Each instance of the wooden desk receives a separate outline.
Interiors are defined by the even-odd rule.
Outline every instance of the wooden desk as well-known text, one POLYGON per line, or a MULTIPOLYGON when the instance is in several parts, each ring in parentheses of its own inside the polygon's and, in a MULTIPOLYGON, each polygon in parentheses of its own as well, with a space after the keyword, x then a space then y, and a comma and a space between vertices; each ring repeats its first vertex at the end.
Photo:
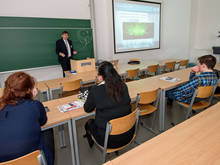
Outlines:
MULTIPOLYGON (((121 75, 125 74, 127 70, 134 69, 146 70, 148 66, 153 65, 159 64, 161 68, 163 66, 164 66, 166 62, 175 61, 178 63, 181 60, 177 59, 168 59, 170 60, 153 61, 141 61, 141 63, 136 65, 131 65, 126 63, 118 64, 117 70, 120 75, 121 75)), ((90 82, 95 80, 97 75, 97 71, 95 70, 90 71, 81 73, 72 74, 68 71, 65 72, 66 76, 68 77, 72 77, 72 78, 76 77, 80 78, 85 82, 90 82)))
POLYGON ((158 62, 154 61, 142 61, 140 62, 142 63, 133 65, 125 63, 121 64, 118 64, 117 70, 120 75, 121 73, 121 75, 126 73, 127 70, 131 70, 135 69, 146 70, 147 68, 147 66, 154 65, 158 64, 158 62))
POLYGON ((92 70, 94 71, 89 71, 81 73, 72 74, 68 71, 65 72, 66 76, 67 77, 71 78, 75 79, 74 78, 78 79, 82 79, 83 82, 86 83, 94 82, 96 80, 97 72, 96 70, 92 70))
MULTIPOLYGON (((60 125, 62 125, 66 123, 68 124, 68 128, 70 140, 71 153, 72 157, 72 164, 75 165, 75 156, 73 142, 73 135, 72 131, 76 132, 76 128, 73 129, 72 126, 71 119, 87 115, 88 114, 84 112, 83 108, 63 113, 59 111, 58 106, 63 105, 76 100, 77 98, 76 94, 75 96, 72 96, 58 99, 52 100, 45 102, 43 102, 43 105, 48 107, 50 111, 46 113, 48 118, 47 123, 42 127, 42 131, 43 130, 56 127, 60 125)), ((77 135, 77 134, 75 132, 74 137, 75 139, 77 135)), ((77 150, 76 150, 77 152, 79 151, 77 150)), ((76 141, 75 143, 77 143, 76 141)))
POLYGON ((141 165, 145 164, 160 165, 187 165, 191 164, 196 165, 215 165, 220 164, 220 141, 219 143, 220 135, 220 120, 219 122, 220 114, 220 103, 215 105, 195 116, 172 128, 167 131, 148 141, 133 149, 113 160, 111 162, 112 165, 120 165, 124 164, 129 165, 141 165))
POLYGON ((113 165, 112 161, 109 161, 104 164, 105 165, 113 165))
POLYGON ((141 71, 146 70, 148 66, 153 65, 157 65, 158 63, 160 67, 163 67, 164 66, 166 62, 176 61, 177 63, 181 61, 178 59, 167 59, 169 60, 153 61, 141 61, 141 63, 136 65, 124 64, 118 64, 118 69, 117 69, 119 74, 125 74, 127 70, 134 69, 140 69, 141 71))
POLYGON ((186 68, 188 69, 183 69, 176 71, 160 75, 156 76, 153 77, 158 80, 155 81, 159 81, 158 83, 160 87, 161 90, 160 95, 160 101, 159 121, 159 129, 160 131, 164 131, 165 127, 165 115, 166 99, 165 97, 166 91, 176 87, 180 85, 189 81, 189 77, 191 69, 192 68, 186 68), (160 80, 161 77, 165 77, 166 76, 175 78, 179 78, 180 80, 179 82, 173 83, 168 81, 162 80, 160 80))
POLYGON ((36 88, 41 91, 45 91, 49 89, 48 88, 46 84, 42 81, 36 83, 36 88))
MULTIPOLYGON (((190 69, 184 69, 180 70, 152 77, 135 81, 129 82, 127 83, 129 91, 130 97, 135 100, 137 93, 141 92, 153 90, 158 88, 162 88, 160 103, 159 128, 160 132, 164 130, 164 126, 165 118, 164 119, 165 113, 165 94, 166 90, 173 88, 183 83, 188 81, 190 69), (176 77, 181 79, 181 81, 175 83, 167 82, 169 81, 160 80, 161 77, 165 77, 164 76, 176 77)), ((72 77, 63 78, 45 81, 44 82, 48 87, 50 90, 51 91, 53 89, 59 89, 60 87, 60 83, 64 81, 68 81, 79 78, 79 76, 73 75, 72 76, 72 77)), ((86 74, 84 75, 89 77, 89 75, 86 74)), ((93 72, 93 74, 97 74, 95 73, 93 72)))
POLYGON ((74 101, 77 99, 77 95, 73 95, 75 96, 71 96, 63 98, 53 100, 46 102, 43 103, 43 105, 48 107, 50 111, 48 112, 47 113, 48 120, 46 124, 42 127, 42 129, 46 129, 55 127, 61 125, 65 123, 68 123, 69 134, 70 138, 71 151, 72 155, 72 161, 75 162, 74 156, 75 155, 76 155, 76 164, 79 165, 79 157, 78 148, 77 135, 76 124, 76 120, 92 115, 94 115, 94 113, 86 113, 83 108, 81 108, 71 111, 63 113, 59 111, 58 106, 66 104, 74 101), (75 154, 74 154, 74 150, 75 152, 75 154), (73 144, 74 142, 74 146, 73 144))
POLYGON ((130 99, 135 99, 138 93, 148 91, 150 91, 160 88, 159 83, 157 82, 160 82, 154 79, 156 78, 152 77, 150 77, 148 78, 139 80, 128 82, 126 83, 128 87, 130 97, 132 98, 130 99))
POLYGON ((45 92, 46 92, 47 98, 48 101, 50 99, 48 86, 44 83, 46 82, 41 81, 36 83, 36 87, 40 93, 40 95, 38 95, 38 98, 41 102, 43 99, 43 95, 41 95, 45 92))

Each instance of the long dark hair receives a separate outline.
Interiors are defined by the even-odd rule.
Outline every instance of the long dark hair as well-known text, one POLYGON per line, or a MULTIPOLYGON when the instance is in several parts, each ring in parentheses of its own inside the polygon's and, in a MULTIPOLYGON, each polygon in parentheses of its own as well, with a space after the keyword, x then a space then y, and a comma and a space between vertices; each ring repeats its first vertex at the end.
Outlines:
POLYGON ((117 72, 113 66, 110 62, 104 61, 99 66, 98 71, 98 75, 102 76, 104 81, 105 81, 105 88, 108 96, 114 101, 118 103, 119 102, 122 100, 124 88, 125 85, 120 76, 117 72))
POLYGON ((20 99, 33 99, 33 96, 32 91, 35 85, 35 81, 34 78, 27 74, 23 72, 17 72, 9 76, 5 83, 5 86, 4 90, 3 95, 0 99, 0 110, 2 110, 7 104, 16 105, 20 99))

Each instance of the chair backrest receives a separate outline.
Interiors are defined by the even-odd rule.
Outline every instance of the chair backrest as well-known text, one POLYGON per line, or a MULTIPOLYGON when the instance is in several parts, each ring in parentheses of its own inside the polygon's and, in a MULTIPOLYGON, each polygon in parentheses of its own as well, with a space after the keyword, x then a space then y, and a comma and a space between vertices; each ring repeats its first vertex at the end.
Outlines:
POLYGON ((118 65, 119 60, 111 60, 113 61, 109 61, 111 62, 113 66, 117 67, 118 65))
POLYGON ((130 61, 139 61, 139 59, 135 58, 131 59, 128 60, 130 61))
POLYGON ((156 89, 156 90, 145 92, 143 92, 139 93, 140 97, 139 104, 148 104, 152 103, 157 100, 158 96, 158 93, 159 89, 156 89))
POLYGON ((168 70, 174 70, 175 69, 175 65, 177 63, 174 61, 170 62, 166 62, 165 65, 165 69, 168 70))
POLYGON ((214 86, 205 86, 203 87, 198 87, 198 92, 196 97, 199 98, 208 98, 212 96, 214 88, 214 86))
POLYGON ((38 149, 37 151, 35 151, 33 152, 18 158, 13 160, 1 163, 0 164, 1 165, 46 165, 46 161, 45 161, 44 157, 38 149))
POLYGON ((148 72, 153 73, 157 73, 159 65, 152 65, 147 67, 149 68, 148 69, 147 68, 148 72))
POLYGON ((189 60, 181 60, 180 62, 180 66, 185 67, 183 66, 187 66, 189 60))
POLYGON ((128 131, 133 127, 134 127, 137 121, 137 117, 138 109, 136 109, 136 110, 129 114, 125 116, 115 119, 109 121, 109 123, 111 126, 111 130, 109 134, 112 135, 117 135, 122 134, 128 131))
POLYGON ((190 107, 192 107, 194 103, 195 99, 196 98, 207 99, 209 98, 208 102, 211 103, 212 99, 214 95, 215 90, 218 84, 214 85, 216 86, 211 86, 197 87, 199 88, 195 90, 191 101, 190 103, 190 107))
POLYGON ((82 80, 80 79, 77 80, 69 81, 62 82, 61 84, 64 92, 67 92, 77 90, 81 88, 82 80))
POLYGON ((129 78, 138 77, 139 71, 139 69, 133 69, 131 70, 127 70, 127 77, 129 78))

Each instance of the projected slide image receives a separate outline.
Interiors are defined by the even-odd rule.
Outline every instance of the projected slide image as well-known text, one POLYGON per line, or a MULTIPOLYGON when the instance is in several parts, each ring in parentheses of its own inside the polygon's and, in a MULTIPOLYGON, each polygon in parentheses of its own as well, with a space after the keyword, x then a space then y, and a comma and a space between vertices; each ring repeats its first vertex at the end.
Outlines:
POLYGON ((160 3, 153 3, 133 1, 123 0, 113 0, 114 2, 114 29, 115 53, 120 53, 122 52, 133 51, 151 49, 156 49, 160 48, 160 3))
POLYGON ((123 40, 140 39, 145 39, 154 38, 154 24, 152 23, 147 23, 131 22, 124 22, 123 25, 123 40))

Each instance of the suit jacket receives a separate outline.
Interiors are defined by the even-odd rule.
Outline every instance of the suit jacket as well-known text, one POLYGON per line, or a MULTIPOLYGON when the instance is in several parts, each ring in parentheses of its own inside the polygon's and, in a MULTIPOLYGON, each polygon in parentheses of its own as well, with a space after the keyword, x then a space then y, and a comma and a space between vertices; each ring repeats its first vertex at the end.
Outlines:
MULTIPOLYGON (((33 100, 20 100, 17 105, 13 106, 14 105, 8 105, 0 111, 0 130, 1 134, 0 139, 0 162, 8 161, 17 158, 34 151, 40 149, 44 149, 43 142, 43 138, 41 135, 41 126, 45 124, 47 120, 46 112, 43 105, 39 101, 33 100)), ((48 155, 47 153, 44 154, 48 155)))
MULTIPOLYGON (((58 59, 59 63, 68 59, 68 51, 66 47, 66 45, 63 39, 60 39, 56 41, 56 52, 58 56, 58 59), (59 53, 64 53, 65 55, 65 57, 60 56, 59 53)), ((72 41, 70 40, 68 40, 69 46, 70 44, 71 52, 71 58, 73 54, 73 48, 72 41)))

